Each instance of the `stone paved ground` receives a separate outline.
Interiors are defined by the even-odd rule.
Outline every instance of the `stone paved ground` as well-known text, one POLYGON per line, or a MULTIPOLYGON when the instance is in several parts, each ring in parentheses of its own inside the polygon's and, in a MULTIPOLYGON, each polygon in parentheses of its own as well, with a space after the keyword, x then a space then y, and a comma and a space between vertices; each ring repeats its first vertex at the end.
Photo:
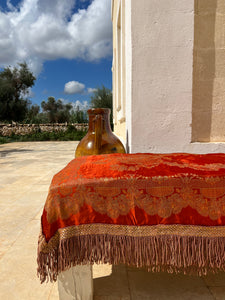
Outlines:
MULTIPOLYGON (((15 143, 0 145, 0 300, 58 300, 57 284, 40 284, 36 274, 36 260, 37 242, 40 226, 40 218, 52 176, 61 169, 74 157, 74 153, 77 142, 30 142, 26 143, 15 143)), ((149 299, 160 300, 170 299, 195 300, 220 300, 225 299, 225 274, 213 275, 203 278, 178 275, 162 274, 153 274, 140 270, 131 268, 104 266, 94 266, 94 280, 95 300, 145 300, 149 299)))

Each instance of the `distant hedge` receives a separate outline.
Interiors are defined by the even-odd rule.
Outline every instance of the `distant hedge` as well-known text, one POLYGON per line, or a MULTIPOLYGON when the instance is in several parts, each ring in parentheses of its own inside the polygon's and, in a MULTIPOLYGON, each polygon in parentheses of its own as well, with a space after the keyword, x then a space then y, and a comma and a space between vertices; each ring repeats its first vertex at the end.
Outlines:
POLYGON ((37 132, 29 134, 23 135, 18 135, 12 134, 9 136, 0 136, 0 144, 13 142, 17 142, 38 141, 79 141, 86 135, 87 131, 79 130, 76 129, 72 126, 68 126, 67 130, 64 132, 37 132))

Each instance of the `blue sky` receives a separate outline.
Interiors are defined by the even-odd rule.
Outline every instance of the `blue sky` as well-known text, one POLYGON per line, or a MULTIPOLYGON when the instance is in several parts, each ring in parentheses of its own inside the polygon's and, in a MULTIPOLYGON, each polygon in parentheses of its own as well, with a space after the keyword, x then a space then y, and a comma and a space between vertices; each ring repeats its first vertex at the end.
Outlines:
POLYGON ((37 79, 34 86, 30 92, 29 98, 33 104, 40 104, 42 100, 46 100, 50 96, 60 99, 66 102, 73 102, 75 108, 78 104, 81 109, 87 107, 94 88, 104 85, 111 90, 112 86, 112 75, 111 71, 112 61, 112 45, 111 0, 10 0, 0 0, 0 68, 10 65, 13 66, 19 62, 26 61, 29 67, 35 75, 37 79))

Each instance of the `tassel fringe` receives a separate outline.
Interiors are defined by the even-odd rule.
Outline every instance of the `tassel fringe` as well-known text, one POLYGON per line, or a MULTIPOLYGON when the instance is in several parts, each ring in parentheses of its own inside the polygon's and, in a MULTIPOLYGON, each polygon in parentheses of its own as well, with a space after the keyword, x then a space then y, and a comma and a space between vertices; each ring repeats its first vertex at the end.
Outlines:
POLYGON ((100 263, 104 264, 107 263, 115 265, 122 264, 139 267, 145 267, 149 271, 156 272, 165 271, 171 273, 197 274, 201 276, 211 272, 225 271, 225 237, 197 237, 168 235, 147 237, 118 236, 105 234, 106 235, 92 235, 74 236, 67 239, 60 240, 57 249, 52 248, 50 252, 46 253, 38 250, 38 267, 37 272, 42 284, 45 281, 56 281, 59 273, 77 265, 100 263))

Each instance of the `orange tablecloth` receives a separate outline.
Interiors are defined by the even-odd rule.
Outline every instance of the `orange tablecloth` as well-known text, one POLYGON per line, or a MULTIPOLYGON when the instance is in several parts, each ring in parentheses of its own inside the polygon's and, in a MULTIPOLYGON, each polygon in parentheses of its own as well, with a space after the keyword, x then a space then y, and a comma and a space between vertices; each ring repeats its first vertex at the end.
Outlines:
POLYGON ((123 263, 147 268, 154 271, 162 270, 179 272, 204 274, 211 271, 225 270, 225 154, 211 154, 199 155, 179 153, 177 154, 113 154, 81 157, 73 160, 61 171, 55 175, 52 181, 41 219, 41 230, 38 247, 38 273, 42 282, 47 279, 56 280, 58 273, 74 265, 98 262, 116 264, 123 263))

